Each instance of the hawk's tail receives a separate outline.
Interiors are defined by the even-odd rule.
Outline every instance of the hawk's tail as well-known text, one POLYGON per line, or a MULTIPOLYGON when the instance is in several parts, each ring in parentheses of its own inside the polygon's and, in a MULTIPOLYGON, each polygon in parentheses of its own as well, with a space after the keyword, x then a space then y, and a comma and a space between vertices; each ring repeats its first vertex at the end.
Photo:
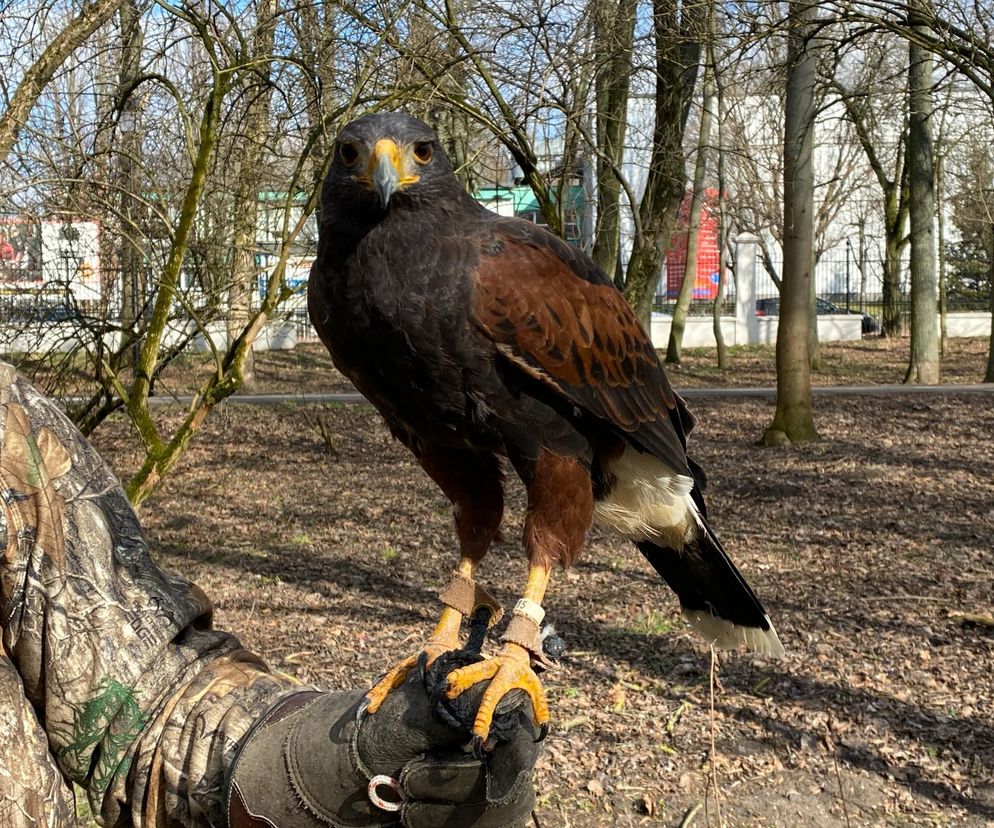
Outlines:
POLYGON ((705 521, 697 522, 695 539, 687 542, 679 552, 644 539, 636 543, 640 551, 679 597, 685 619, 706 639, 720 649, 730 649, 743 644, 754 652, 778 658, 784 655, 784 648, 762 604, 736 568, 705 521))

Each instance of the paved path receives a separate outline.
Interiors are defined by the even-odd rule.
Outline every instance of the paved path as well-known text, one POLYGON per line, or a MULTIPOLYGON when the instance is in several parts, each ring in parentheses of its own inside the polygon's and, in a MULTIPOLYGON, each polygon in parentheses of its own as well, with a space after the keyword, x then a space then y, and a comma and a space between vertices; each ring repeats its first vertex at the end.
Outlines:
MULTIPOLYGON (((851 386, 832 386, 816 387, 811 390, 817 396, 879 396, 989 394, 994 393, 994 383, 965 385, 951 384, 932 386, 901 385, 851 386)), ((309 394, 235 394, 227 399, 228 404, 269 406, 292 403, 297 404, 361 403, 366 400, 360 393, 313 393, 309 394)), ((691 388, 677 389, 686 398, 775 398, 775 388, 761 387, 691 388)), ((192 400, 191 395, 180 395, 175 397, 159 396, 150 398, 150 404, 157 406, 177 404, 189 405, 192 400)))

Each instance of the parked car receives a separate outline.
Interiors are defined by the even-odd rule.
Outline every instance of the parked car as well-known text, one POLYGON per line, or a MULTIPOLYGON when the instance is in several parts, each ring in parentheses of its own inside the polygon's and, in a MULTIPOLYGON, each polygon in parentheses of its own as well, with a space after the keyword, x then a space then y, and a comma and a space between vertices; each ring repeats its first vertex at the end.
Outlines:
POLYGON ((16 305, 12 307, 0 308, 0 319, 14 325, 26 325, 77 321, 82 318, 76 307, 62 304, 55 305, 16 305))
MULTIPOLYGON (((851 314, 860 315, 862 319, 862 335, 879 333, 881 329, 879 322, 871 315, 855 310, 848 310, 818 296, 816 303, 818 315, 842 315, 851 314)), ((756 303, 756 313, 760 316, 779 316, 780 302, 779 297, 768 298, 758 299, 756 303)))

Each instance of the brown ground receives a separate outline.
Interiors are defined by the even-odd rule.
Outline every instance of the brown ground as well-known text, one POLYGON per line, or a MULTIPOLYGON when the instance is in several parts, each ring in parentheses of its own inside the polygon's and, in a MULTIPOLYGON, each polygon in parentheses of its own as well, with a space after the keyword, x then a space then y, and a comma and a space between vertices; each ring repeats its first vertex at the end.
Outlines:
MULTIPOLYGON (((682 825, 718 825, 717 808, 727 826, 994 825, 994 628, 966 621, 960 613, 991 613, 994 568, 994 396, 936 396, 818 399, 817 418, 824 440, 790 449, 764 449, 754 443, 773 413, 771 400, 694 400, 701 422, 691 449, 709 474, 713 523, 774 619, 789 656, 776 663, 739 654, 722 655, 712 717, 709 710, 709 654, 681 621, 674 597, 631 546, 595 528, 588 552, 573 570, 555 578, 546 608, 570 647, 562 665, 545 679, 555 720, 538 776, 541 826, 678 825, 699 802, 709 802, 682 825)), ((167 566, 201 583, 218 605, 217 624, 236 631, 276 668, 333 688, 368 684, 387 663, 416 649, 439 609, 434 595, 456 558, 447 504, 366 405, 227 407, 212 415, 175 474, 142 510, 149 540, 167 566), (315 423, 324 417, 337 454, 329 453, 315 423)), ((523 584, 524 564, 518 545, 523 504, 516 489, 508 513, 507 539, 491 552, 481 577, 508 604, 523 584)), ((873 379, 899 380, 901 357, 875 340, 840 350, 831 382, 859 381, 846 366, 871 362, 873 379)), ((317 391, 335 386, 312 351, 305 377, 280 358, 259 363, 263 385, 317 391)), ((126 426, 115 420, 94 441, 123 474, 134 465, 126 426)), ((734 384, 759 384, 770 355, 751 352, 735 356, 734 384)), ((974 380, 983 371, 983 342, 958 344, 954 370, 974 380)), ((708 371, 696 354, 674 380, 679 387, 704 381, 708 371)))

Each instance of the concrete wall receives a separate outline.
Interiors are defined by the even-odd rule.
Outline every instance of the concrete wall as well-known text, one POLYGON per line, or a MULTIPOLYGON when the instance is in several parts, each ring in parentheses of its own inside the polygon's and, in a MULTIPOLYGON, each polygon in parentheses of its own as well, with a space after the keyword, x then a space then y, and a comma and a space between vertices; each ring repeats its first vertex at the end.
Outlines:
MULTIPOLYGON (((721 330, 726 345, 735 345, 775 343, 778 325, 778 316, 756 317, 752 333, 747 325, 731 317, 721 317, 721 330)), ((818 334, 821 341, 837 341, 858 340, 862 338, 862 318, 855 315, 823 315, 818 317, 818 334)), ((683 340, 683 347, 715 347, 712 317, 691 317, 687 320, 683 340)), ((672 319, 669 315, 654 314, 652 321, 652 340, 655 347, 665 349, 669 338, 672 319)))
MULTIPOLYGON (((69 353, 83 350, 94 351, 96 344, 95 335, 86 328, 78 329, 73 322, 59 322, 36 326, 26 327, 22 325, 7 327, 0 323, 0 354, 19 353, 69 353)), ((272 323, 265 326, 252 345, 254 351, 293 349, 296 344, 295 329, 292 323, 272 323)), ((163 336, 163 346, 167 347, 181 341, 193 327, 193 322, 186 326, 178 325, 169 326, 163 336)), ((206 334, 218 349, 226 348, 227 337, 224 323, 212 323, 207 326, 206 334)), ((203 332, 191 339, 190 348, 195 351, 207 351, 211 349, 203 332)), ((116 349, 120 340, 120 333, 115 331, 103 334, 105 348, 116 349)))
MULTIPOLYGON (((263 327, 253 344, 253 351, 280 350, 287 350, 295 348, 296 344, 295 327, 290 323, 270 323, 263 327)), ((227 348, 227 336, 226 325, 222 322, 208 324, 205 331, 199 333, 191 340, 191 348, 195 351, 210 351, 212 342, 214 347, 222 351, 227 348)))
MULTIPOLYGON (((43 326, 28 326, 22 325, 9 326, 0 325, 0 354, 15 353, 69 353, 83 350, 96 351, 96 338, 92 331, 78 330, 73 322, 47 323, 43 326)), ((120 341, 120 334, 116 332, 108 332, 102 336, 106 348, 115 349, 120 341)))
POLYGON ((989 337, 991 332, 991 314, 987 312, 955 312, 947 314, 947 336, 952 337, 989 337))
MULTIPOLYGON (((60 322, 26 330, 0 325, 0 354, 19 352, 48 353, 64 353, 82 349, 93 350, 96 344, 87 331, 77 331, 72 322, 60 322)), ((726 345, 775 344, 778 324, 778 316, 755 317, 751 320, 743 321, 734 317, 721 317, 721 329, 726 345)), ((820 341, 848 341, 861 339, 861 318, 857 315, 822 315, 817 318, 820 341)), ((953 337, 989 337, 991 330, 991 314, 986 312, 958 312, 948 314, 948 336, 953 337)), ((273 323, 264 327, 254 344, 254 351, 294 349, 296 341, 294 325, 273 323)), ((715 347, 712 317, 691 317, 687 320, 683 341, 683 347, 715 347)), ((656 348, 665 349, 668 342, 672 318, 662 314, 652 314, 652 341, 656 348)), ((225 348, 227 338, 223 323, 213 323, 207 327, 207 334, 218 349, 225 348)), ((166 331, 164 345, 176 343, 185 332, 178 326, 166 331)), ((191 341, 191 349, 198 351, 210 350, 206 337, 201 332, 191 341)), ((116 331, 104 334, 105 346, 112 349, 116 347, 120 336, 116 331)))

